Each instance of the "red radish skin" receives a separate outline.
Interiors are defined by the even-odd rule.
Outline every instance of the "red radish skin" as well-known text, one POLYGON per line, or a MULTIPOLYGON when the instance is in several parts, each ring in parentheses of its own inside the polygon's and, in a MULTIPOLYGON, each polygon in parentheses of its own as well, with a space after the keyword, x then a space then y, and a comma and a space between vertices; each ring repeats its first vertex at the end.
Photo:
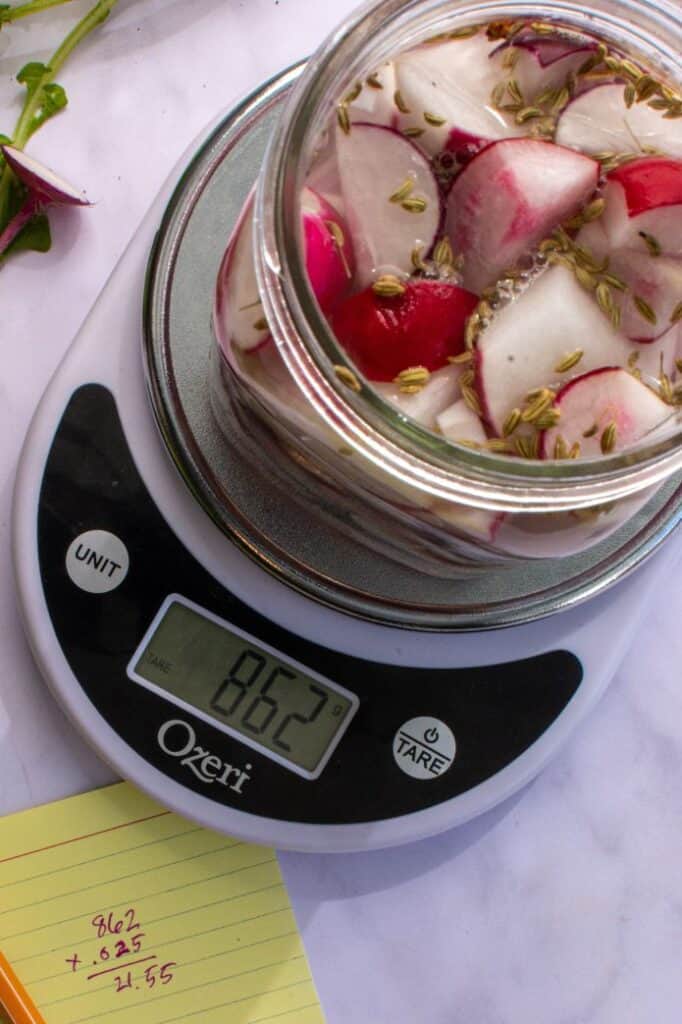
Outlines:
POLYGON ((602 152, 635 153, 641 152, 643 146, 650 146, 675 158, 682 158, 682 120, 664 119, 661 111, 656 111, 645 103, 635 103, 629 110, 623 102, 623 83, 609 83, 597 86, 579 95, 568 104, 560 115, 555 138, 557 143, 590 154, 602 152))
POLYGON ((651 157, 631 162, 609 174, 604 194, 606 205, 602 221, 611 248, 641 248, 643 235, 654 236, 663 254, 677 256, 682 255, 682 161, 651 157))
POLYGON ((473 158, 456 179, 447 200, 446 230, 454 250, 464 257, 463 284, 471 290, 477 292, 497 281, 505 269, 512 266, 559 223, 574 214, 588 201, 599 181, 599 164, 592 159, 547 142, 528 139, 512 139, 493 143, 473 158))
MULTIPOLYGON (((257 350, 269 337, 268 326, 260 326, 263 315, 255 272, 253 248, 253 210, 254 198, 253 191, 247 200, 229 242, 218 273, 214 306, 214 322, 219 343, 227 355, 231 344, 246 352, 257 350)), ((354 267, 352 245, 347 227, 342 217, 323 197, 306 187, 301 194, 301 216, 303 239, 306 249, 306 265, 313 292, 324 312, 329 313, 350 289, 354 267), (341 250, 329 228, 332 223, 339 225, 344 242, 341 250)))
POLYGON ((349 291, 355 270, 354 255, 349 231, 338 211, 323 197, 309 188, 304 188, 301 198, 302 220, 306 259, 306 267, 313 292, 324 313, 329 313, 349 291), (332 226, 336 226, 340 232, 336 238, 332 226))
POLYGON ((628 214, 631 218, 649 210, 682 204, 682 161, 658 157, 651 157, 633 161, 609 172, 608 180, 619 184, 624 191, 628 214))
POLYGON ((553 458, 555 444, 560 435, 568 447, 577 442, 581 444, 581 458, 602 457, 602 437, 605 429, 611 424, 616 426, 615 443, 611 451, 619 452, 640 441, 661 426, 673 411, 653 391, 622 368, 610 366, 588 372, 571 381, 557 393, 555 403, 562 414, 558 426, 542 432, 538 451, 543 459, 553 458))
POLYGON ((17 177, 35 197, 45 205, 71 205, 82 206, 91 205, 82 190, 77 189, 58 176, 48 168, 23 152, 9 145, 3 145, 0 149, 8 165, 17 177))
POLYGON ((339 129, 337 133, 338 165, 347 222, 352 240, 356 267, 355 286, 361 288, 371 283, 378 273, 399 271, 409 273, 412 269, 411 253, 417 247, 428 253, 436 238, 442 221, 442 208, 439 187, 428 159, 412 142, 393 129, 377 125, 357 124, 346 134, 339 129), (390 199, 407 181, 412 182, 412 190, 406 200, 424 199, 425 209, 415 212, 390 199))
POLYGON ((408 282, 405 294, 389 298, 379 297, 369 288, 346 299, 331 317, 331 324, 339 341, 365 376, 373 381, 392 381, 403 369, 418 365, 434 371, 444 366, 448 357, 463 352, 466 320, 478 303, 477 296, 457 286, 426 281, 408 282))
POLYGON ((42 213, 51 206, 86 206, 90 204, 85 195, 56 175, 49 169, 21 151, 9 145, 5 145, 0 148, 8 166, 25 187, 27 192, 23 205, 0 233, 0 256, 4 253, 25 226, 37 215, 42 213))

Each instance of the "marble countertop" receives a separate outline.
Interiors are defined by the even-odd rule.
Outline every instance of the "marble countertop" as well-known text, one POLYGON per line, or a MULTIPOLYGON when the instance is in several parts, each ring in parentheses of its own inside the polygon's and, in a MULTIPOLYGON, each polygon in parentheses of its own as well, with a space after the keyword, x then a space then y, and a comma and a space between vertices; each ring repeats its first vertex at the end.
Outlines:
MULTIPOLYGON (((671 560, 617 677, 602 702, 540 778, 511 800, 469 825, 419 844, 379 853, 336 856, 280 855, 329 1024, 678 1024, 682 999, 682 874, 682 704, 679 564, 671 560)), ((11 568, 10 504, 21 442, 43 389, 167 174, 190 141, 221 109, 312 49, 353 5, 349 0, 200 0, 123 0, 108 22, 90 39, 59 78, 69 91, 70 107, 35 136, 29 151, 86 188, 96 206, 81 212, 57 212, 53 217, 54 247, 48 255, 25 254, 0 271, 3 369, 0 380, 0 813, 7 813, 111 781, 111 771, 80 741, 44 687, 26 644, 16 608, 11 568)), ((14 26, 0 41, 0 130, 11 131, 18 90, 11 76, 28 59, 45 59, 82 2, 14 26)))

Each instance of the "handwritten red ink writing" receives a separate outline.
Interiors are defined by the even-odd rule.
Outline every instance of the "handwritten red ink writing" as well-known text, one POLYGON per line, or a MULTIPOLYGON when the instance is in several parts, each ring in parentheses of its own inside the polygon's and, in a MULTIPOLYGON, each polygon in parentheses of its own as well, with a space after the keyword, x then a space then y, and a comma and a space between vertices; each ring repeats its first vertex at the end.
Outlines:
POLYGON ((103 978, 112 983, 116 992, 143 988, 149 992, 158 985, 169 985, 174 977, 173 968, 177 967, 177 962, 171 961, 160 964, 158 955, 145 949, 146 935, 133 907, 122 912, 106 911, 94 915, 89 922, 94 932, 93 942, 97 942, 89 956, 87 950, 82 950, 81 955, 77 952, 65 961, 70 967, 72 974, 82 965, 91 964, 91 969, 87 976, 88 983, 103 978), (133 971, 136 966, 140 971, 133 971))

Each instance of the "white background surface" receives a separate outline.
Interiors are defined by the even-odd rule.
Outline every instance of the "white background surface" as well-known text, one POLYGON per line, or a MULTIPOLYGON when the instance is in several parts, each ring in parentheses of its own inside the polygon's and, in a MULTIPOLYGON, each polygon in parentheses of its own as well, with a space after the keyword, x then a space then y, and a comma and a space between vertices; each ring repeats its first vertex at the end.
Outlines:
MULTIPOLYGON (((679 1024, 682 1001, 682 706, 679 566, 671 565, 614 684, 597 710, 542 778, 516 798, 474 823, 439 838, 394 851, 345 857, 282 855, 282 862, 329 1024, 679 1024)), ((207 121, 262 80, 311 50, 353 5, 345 0, 139 0, 121 5, 60 76, 71 98, 70 108, 36 135, 28 150, 86 189, 96 204, 91 210, 53 214, 54 248, 48 256, 24 255, 0 271, 0 814, 20 809, 109 781, 111 773, 83 746, 47 693, 31 660, 14 602, 9 529, 11 494, 21 441, 41 392, 173 163, 207 121)), ((0 129, 11 133, 18 92, 11 75, 28 59, 46 59, 81 1, 11 28, 0 42, 0 129)))

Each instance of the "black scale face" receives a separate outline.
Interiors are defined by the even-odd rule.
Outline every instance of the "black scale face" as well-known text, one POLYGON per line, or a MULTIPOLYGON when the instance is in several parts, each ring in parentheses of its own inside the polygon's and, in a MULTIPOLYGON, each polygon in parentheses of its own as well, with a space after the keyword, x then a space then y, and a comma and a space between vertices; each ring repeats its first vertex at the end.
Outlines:
POLYGON ((40 574, 54 631, 68 663, 83 692, 114 731, 147 762, 185 788, 228 807, 280 821, 334 825, 370 822, 415 813, 463 794, 511 764, 548 729, 574 696, 582 680, 581 662, 568 651, 554 651, 514 663, 463 669, 406 667, 378 663, 335 651, 283 629, 235 596, 195 561, 153 503, 128 449, 112 394, 101 385, 85 384, 73 394, 57 431, 47 461, 39 502, 38 535, 40 574))

